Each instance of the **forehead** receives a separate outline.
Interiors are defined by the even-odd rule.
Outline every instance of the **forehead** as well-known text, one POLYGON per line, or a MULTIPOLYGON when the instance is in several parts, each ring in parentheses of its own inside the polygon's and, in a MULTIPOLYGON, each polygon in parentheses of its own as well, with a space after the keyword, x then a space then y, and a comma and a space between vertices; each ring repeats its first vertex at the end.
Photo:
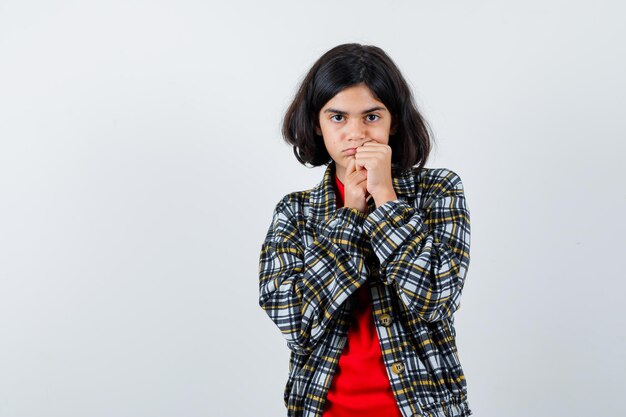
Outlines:
POLYGON ((385 107, 383 103, 377 100, 370 89, 365 84, 358 84, 360 85, 351 86, 342 90, 326 103, 323 108, 340 105, 346 107, 359 106, 371 104, 375 104, 380 106, 385 107))

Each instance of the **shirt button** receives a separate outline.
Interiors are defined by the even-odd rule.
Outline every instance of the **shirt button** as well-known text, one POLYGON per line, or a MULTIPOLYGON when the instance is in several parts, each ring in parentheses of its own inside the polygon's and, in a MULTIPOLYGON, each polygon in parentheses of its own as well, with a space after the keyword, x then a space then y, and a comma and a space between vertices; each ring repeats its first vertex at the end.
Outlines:
POLYGON ((390 326, 392 321, 392 319, 390 315, 388 314, 381 314, 379 317, 379 323, 386 327, 390 326))
POLYGON ((396 374, 399 374, 403 372, 405 368, 403 362, 396 362, 391 365, 391 367, 392 371, 396 374))
POLYGON ((423 417, 423 415, 418 413, 416 413, 411 416, 412 417, 423 417))

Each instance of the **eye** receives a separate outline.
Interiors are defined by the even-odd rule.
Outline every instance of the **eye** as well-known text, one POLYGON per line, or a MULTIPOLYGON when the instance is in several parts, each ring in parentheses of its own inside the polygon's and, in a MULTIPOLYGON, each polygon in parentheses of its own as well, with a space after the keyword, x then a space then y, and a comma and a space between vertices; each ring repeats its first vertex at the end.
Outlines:
POLYGON ((333 115, 331 118, 331 120, 340 121, 342 120, 337 120, 333 118, 339 117, 342 118, 345 116, 341 115, 333 115))
POLYGON ((375 121, 381 118, 380 117, 380 116, 373 114, 371 114, 366 116, 366 117, 369 118, 368 121, 375 121), (371 119, 371 116, 372 117, 376 118, 375 119, 371 119))

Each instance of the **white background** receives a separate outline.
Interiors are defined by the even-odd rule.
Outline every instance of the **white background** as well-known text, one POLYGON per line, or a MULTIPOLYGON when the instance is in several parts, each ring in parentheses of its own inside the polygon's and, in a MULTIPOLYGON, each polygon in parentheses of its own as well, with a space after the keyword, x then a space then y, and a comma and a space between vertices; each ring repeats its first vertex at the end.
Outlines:
POLYGON ((625 8, 620 1, 281 1, 246 2, 176 1, 0 1, 0 417, 60 417, 285 416, 282 393, 288 370, 288 350, 280 333, 258 305, 258 255, 275 203, 287 192, 309 188, 321 180, 323 169, 302 167, 280 136, 280 122, 300 80, 320 54, 343 42, 379 45, 393 58, 411 84, 418 106, 432 127, 437 145, 426 167, 447 167, 460 175, 464 183, 472 227, 471 262, 460 310, 456 314, 457 343, 468 386, 469 404, 476 417, 624 416, 625 324, 624 304, 626 84, 625 8))

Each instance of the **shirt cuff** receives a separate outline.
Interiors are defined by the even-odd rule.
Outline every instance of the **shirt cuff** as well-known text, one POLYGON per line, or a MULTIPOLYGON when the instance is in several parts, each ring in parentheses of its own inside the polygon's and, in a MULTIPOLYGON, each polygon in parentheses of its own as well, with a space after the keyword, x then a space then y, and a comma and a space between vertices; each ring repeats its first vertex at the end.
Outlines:
POLYGON ((365 218, 363 227, 366 234, 370 237, 371 243, 382 265, 385 264, 391 254, 411 236, 417 235, 425 230, 423 212, 413 207, 403 200, 398 199, 388 201, 378 207, 365 218))
POLYGON ((349 207, 341 207, 334 211, 332 215, 322 222, 318 224, 319 229, 318 232, 337 244, 344 245, 348 242, 354 244, 362 244, 366 237, 363 228, 364 223, 367 216, 357 209, 349 207))

